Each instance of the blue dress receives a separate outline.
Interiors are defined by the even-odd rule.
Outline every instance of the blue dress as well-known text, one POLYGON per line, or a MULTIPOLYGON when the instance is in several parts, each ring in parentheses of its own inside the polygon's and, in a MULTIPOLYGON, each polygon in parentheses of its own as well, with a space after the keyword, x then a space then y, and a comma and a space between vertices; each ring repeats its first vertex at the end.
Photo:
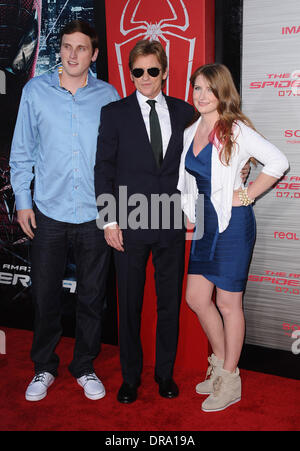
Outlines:
MULTIPOLYGON (((220 288, 228 291, 235 292, 244 291, 248 276, 248 270, 255 240, 256 230, 256 226, 254 214, 252 206, 232 207, 232 212, 230 221, 228 227, 221 233, 219 233, 217 215, 213 205, 210 199, 211 191, 211 166, 212 144, 210 143, 195 157, 193 150, 193 141, 186 155, 185 166, 187 171, 195 177, 199 193, 204 195, 204 232, 202 238, 192 240, 188 271, 189 274, 200 274, 220 288)), ((197 223, 200 219, 196 217, 196 225, 193 237, 195 237, 197 232, 197 223)))

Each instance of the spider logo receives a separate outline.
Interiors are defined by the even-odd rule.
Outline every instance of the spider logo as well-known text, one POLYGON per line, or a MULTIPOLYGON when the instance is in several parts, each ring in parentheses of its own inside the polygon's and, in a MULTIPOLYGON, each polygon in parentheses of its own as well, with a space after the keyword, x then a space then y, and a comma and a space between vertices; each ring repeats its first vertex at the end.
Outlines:
MULTIPOLYGON (((189 89, 189 79, 191 74, 193 62, 196 38, 191 39, 179 34, 174 33, 171 29, 177 29, 184 32, 188 29, 190 25, 188 12, 183 0, 179 0, 182 10, 184 19, 184 23, 181 25, 171 23, 178 20, 178 15, 176 12, 171 0, 166 0, 169 6, 172 16, 167 18, 164 18, 159 21, 154 23, 144 20, 140 21, 136 20, 136 14, 142 0, 138 0, 133 12, 129 20, 129 24, 133 24, 133 27, 125 28, 124 24, 127 11, 131 0, 128 0, 121 15, 120 26, 120 31, 124 37, 134 32, 134 36, 129 37, 128 39, 121 43, 115 43, 115 47, 121 83, 123 96, 126 96, 126 90, 121 50, 124 45, 131 41, 139 39, 160 40, 165 42, 165 50, 169 62, 170 54, 170 37, 174 37, 186 41, 189 46, 189 53, 186 74, 185 100, 187 101, 189 89)), ((169 94, 169 76, 166 83, 166 93, 169 94)))

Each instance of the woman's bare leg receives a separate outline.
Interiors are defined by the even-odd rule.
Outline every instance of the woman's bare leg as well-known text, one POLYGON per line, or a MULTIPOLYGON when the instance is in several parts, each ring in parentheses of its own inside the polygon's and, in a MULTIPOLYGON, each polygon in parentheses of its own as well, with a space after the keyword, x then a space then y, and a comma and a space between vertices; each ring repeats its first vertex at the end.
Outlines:
POLYGON ((214 287, 214 284, 201 275, 195 275, 189 274, 187 279, 186 300, 189 306, 197 315, 201 325, 206 335, 214 353, 219 360, 224 360, 225 354, 225 350, 224 329, 222 319, 218 310, 212 300, 212 295, 214 287))
POLYGON ((225 355, 223 368, 228 371, 234 372, 238 364, 244 340, 245 330, 245 322, 242 304, 243 292, 230 292, 217 288, 217 305, 221 313, 224 324, 225 355))

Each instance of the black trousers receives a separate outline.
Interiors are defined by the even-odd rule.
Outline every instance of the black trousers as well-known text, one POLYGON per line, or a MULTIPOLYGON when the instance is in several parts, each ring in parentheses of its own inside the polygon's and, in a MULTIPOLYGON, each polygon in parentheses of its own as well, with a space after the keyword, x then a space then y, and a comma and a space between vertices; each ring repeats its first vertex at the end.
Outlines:
POLYGON ((140 335, 141 317, 147 262, 151 252, 155 273, 155 281, 157 300, 156 354, 155 375, 161 378, 168 378, 172 377, 177 348, 180 304, 181 300, 184 269, 185 242, 183 238, 171 243, 168 247, 162 246, 158 243, 150 244, 137 243, 125 245, 125 252, 114 251, 117 272, 119 307, 119 324, 120 358, 123 378, 125 382, 132 384, 139 383, 143 364, 143 355, 140 335))
POLYGON ((47 371, 56 377, 59 360, 55 350, 62 333, 61 318, 61 302, 62 284, 66 267, 69 246, 72 245, 76 269, 77 289, 76 332, 74 354, 69 369, 73 376, 77 378, 85 374, 93 371, 93 361, 99 353, 101 344, 101 317, 105 298, 107 274, 111 252, 104 239, 103 232, 97 228, 95 221, 79 224, 73 224, 52 220, 37 210, 35 211, 37 224, 31 250, 32 268, 32 289, 35 306, 35 326, 31 357, 34 363, 36 372, 47 371))

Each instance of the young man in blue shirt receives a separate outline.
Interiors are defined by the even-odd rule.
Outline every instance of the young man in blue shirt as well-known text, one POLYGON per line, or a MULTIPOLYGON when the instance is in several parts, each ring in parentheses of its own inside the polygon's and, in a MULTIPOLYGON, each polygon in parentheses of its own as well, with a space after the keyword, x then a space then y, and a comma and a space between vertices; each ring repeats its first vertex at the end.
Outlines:
POLYGON ((96 225, 97 212, 94 187, 94 167, 101 107, 119 98, 118 93, 111 85, 92 76, 89 71, 90 63, 96 61, 98 54, 98 40, 94 29, 80 19, 67 25, 61 35, 61 55, 62 67, 54 71, 32 79, 24 87, 13 139, 10 159, 11 181, 15 195, 19 223, 26 235, 32 239, 32 291, 36 309, 35 327, 31 356, 35 366, 35 376, 26 390, 26 400, 38 401, 47 395, 47 388, 54 382, 59 362, 55 349, 61 335, 61 307, 60 296, 69 246, 72 245, 77 271, 77 289, 78 297, 74 356, 69 368, 71 373, 83 388, 86 396, 91 399, 101 399, 105 394, 105 388, 94 372, 93 361, 100 351, 101 335, 101 316, 106 288, 106 279, 110 253, 101 230, 96 225), (34 177, 34 187, 33 206, 30 185, 34 177))

